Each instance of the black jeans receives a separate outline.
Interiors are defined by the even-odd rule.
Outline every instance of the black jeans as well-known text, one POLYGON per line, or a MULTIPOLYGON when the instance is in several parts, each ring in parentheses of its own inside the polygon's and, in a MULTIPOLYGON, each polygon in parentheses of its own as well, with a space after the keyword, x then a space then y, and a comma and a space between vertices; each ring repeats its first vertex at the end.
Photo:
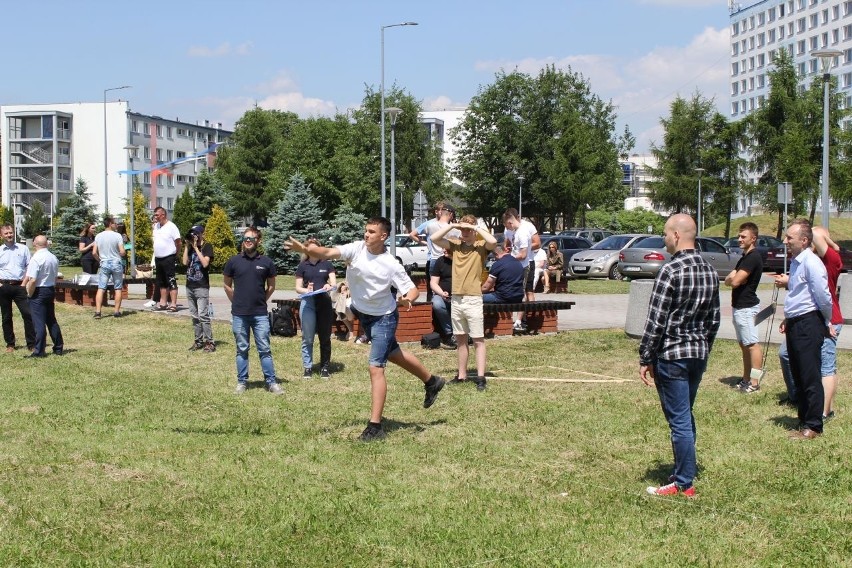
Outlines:
POLYGON ((35 343, 35 335, 32 321, 29 301, 27 297, 25 288, 19 285, 13 285, 3 284, 0 288, 0 313, 2 313, 2 326, 4 338, 7 347, 14 347, 16 343, 16 339, 13 326, 12 313, 12 302, 16 304, 24 321, 25 336, 27 348, 32 349, 35 343))
POLYGON ((789 357, 797 392, 798 417, 802 426, 821 433, 823 429, 822 413, 824 404, 824 393, 821 374, 821 350, 827 327, 820 312, 814 311, 807 314, 786 320, 786 335, 789 357))

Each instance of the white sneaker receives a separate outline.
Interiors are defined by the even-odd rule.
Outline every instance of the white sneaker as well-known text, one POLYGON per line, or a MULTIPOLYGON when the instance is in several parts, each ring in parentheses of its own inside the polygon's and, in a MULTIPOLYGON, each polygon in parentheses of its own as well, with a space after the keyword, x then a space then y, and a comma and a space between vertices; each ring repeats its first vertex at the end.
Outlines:
POLYGON ((143 307, 149 308, 153 307, 156 303, 154 300, 149 300, 143 304, 143 307))

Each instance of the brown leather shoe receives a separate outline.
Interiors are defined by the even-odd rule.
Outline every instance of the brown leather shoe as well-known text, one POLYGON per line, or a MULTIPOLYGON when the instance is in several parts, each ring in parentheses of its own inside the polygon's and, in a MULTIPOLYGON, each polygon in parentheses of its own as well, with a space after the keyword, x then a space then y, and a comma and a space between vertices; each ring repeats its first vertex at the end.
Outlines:
POLYGON ((15 347, 13 346, 7 346, 5 352, 8 353, 12 353, 15 351, 15 347))
POLYGON ((791 438, 797 440, 811 440, 815 439, 821 435, 821 433, 808 428, 804 428, 803 430, 796 431, 791 434, 791 438))

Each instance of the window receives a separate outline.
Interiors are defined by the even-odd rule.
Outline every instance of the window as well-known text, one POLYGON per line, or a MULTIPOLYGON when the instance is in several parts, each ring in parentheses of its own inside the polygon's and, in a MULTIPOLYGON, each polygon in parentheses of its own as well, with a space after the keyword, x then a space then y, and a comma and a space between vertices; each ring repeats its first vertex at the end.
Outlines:
POLYGON ((734 36, 738 35, 739 31, 739 22, 734 22, 732 25, 732 36, 734 36))
POLYGON ((827 24, 829 20, 829 14, 827 9, 826 9, 821 12, 822 17, 821 21, 823 25, 827 24))
POLYGON ((776 9, 777 8, 773 7, 767 11, 768 17, 768 21, 771 22, 775 21, 776 17, 776 9))
POLYGON ((785 29, 783 25, 778 27, 778 36, 779 40, 783 40, 785 37, 785 29))
POLYGON ((785 16, 785 6, 783 3, 778 6, 779 17, 782 18, 785 16))
POLYGON ((852 36, 852 24, 847 25, 843 26, 843 40, 849 40, 852 36))
POLYGON ((852 48, 844 50, 844 62, 847 64, 852 63, 852 48))
POLYGON ((805 63, 803 62, 797 65, 797 72, 800 77, 802 77, 806 75, 806 70, 805 63))
POLYGON ((173 205, 174 199, 170 197, 166 200, 167 206, 166 204, 166 209, 168 210, 173 210, 173 205))
POLYGON ((754 68, 755 61, 754 57, 750 57, 749 59, 748 70, 753 72, 754 68))
POLYGON ((818 47, 818 36, 814 36, 809 39, 810 49, 811 50, 816 50, 818 47))
POLYGON ((794 33, 794 24, 791 22, 789 22, 787 28, 787 34, 788 36, 792 36, 794 33))
POLYGON ((836 20, 839 19, 839 6, 834 6, 832 9, 832 20, 836 20))
POLYGON ((162 207, 163 205, 162 201, 162 197, 157 197, 157 207, 162 207))
POLYGON ((187 183, 187 176, 185 175, 177 175, 177 182, 180 183, 184 184, 187 183))
POLYGON ((173 161, 174 157, 173 156, 173 150, 169 149, 166 152, 166 161, 170 162, 173 161))
POLYGON ((836 45, 839 41, 839 31, 838 29, 834 29, 831 33, 832 33, 832 44, 836 45))
POLYGON ((187 130, 187 137, 192 138, 194 134, 192 130, 187 130))
POLYGON ((187 182, 190 184, 194 184, 195 182, 195 176, 187 176, 187 182))
POLYGON ((760 68, 764 67, 765 63, 765 54, 760 54, 757 56, 758 68, 760 68))
POLYGON ((142 122, 142 133, 147 136, 150 136, 149 124, 146 122, 142 122))
POLYGON ((187 130, 183 128, 178 128, 177 131, 177 135, 180 136, 184 137, 187 136, 187 130))
POLYGON ((757 108, 761 108, 764 106, 765 100, 765 96, 760 94, 757 98, 757 108))
POLYGON ((809 29, 812 29, 818 26, 818 14, 812 14, 809 18, 809 29))
POLYGON ((163 136, 163 129, 162 125, 157 124, 156 127, 156 134, 158 138, 162 138, 163 136))
POLYGON ((765 22, 765 13, 761 12, 762 13, 759 13, 757 17, 758 19, 758 26, 763 26, 765 22))
POLYGON ((739 103, 735 101, 731 103, 731 114, 734 115, 738 114, 739 110, 739 103))
POLYGON ((775 42, 776 34, 776 30, 771 28, 768 32, 768 43, 773 43, 775 42))
POLYGON ((796 28, 798 33, 802 33, 805 32, 806 28, 806 18, 800 18, 797 22, 797 26, 796 28))
POLYGON ((747 83, 746 79, 742 79, 740 83, 741 91, 744 92, 746 91, 747 87, 747 83))
POLYGON ((762 47, 765 43, 765 35, 764 33, 760 33, 757 37, 757 46, 758 48, 762 47))
POLYGON ((817 73, 818 69, 818 60, 816 59, 811 59, 809 63, 809 72, 812 74, 817 73))
POLYGON ((842 75, 841 82, 843 87, 846 88, 852 86, 852 73, 845 73, 842 75))
POLYGON ((160 175, 157 175, 157 186, 160 187, 164 187, 164 179, 162 178, 166 177, 162 174, 158 174, 160 175))
POLYGON ((144 148, 144 159, 149 160, 150 160, 151 156, 150 147, 146 146, 144 148))
POLYGON ((765 76, 764 74, 760 74, 757 78, 757 87, 760 88, 764 88, 765 86, 765 76))
POLYGON ((144 172, 143 175, 143 183, 147 185, 151 184, 151 177, 150 172, 144 172))
POLYGON ((805 53, 806 51, 806 41, 804 40, 800 40, 797 44, 797 52, 796 50, 797 55, 801 55, 805 53))
POLYGON ((156 151, 156 158, 158 163, 161 162, 163 162, 163 158, 162 149, 158 148, 156 151))
POLYGON ((166 132, 167 138, 171 139, 172 137, 173 139, 173 128, 170 126, 168 126, 166 132))
POLYGON ((138 121, 134 120, 132 121, 131 122, 131 132, 135 133, 139 133, 138 126, 138 121))
MULTIPOLYGON (((167 183, 169 187, 174 188, 175 186, 174 179, 174 175, 168 175, 167 178, 167 183)), ((168 207, 171 208, 171 207, 172 206, 168 207)))
POLYGON ((732 56, 737 56, 739 52, 739 48, 738 43, 734 43, 732 46, 732 56))
POLYGON ((821 35, 821 47, 823 48, 827 47, 828 43, 828 33, 826 32, 822 34, 821 35))
POLYGON ((749 50, 753 50, 755 46, 755 40, 754 36, 753 36, 748 39, 749 49, 749 50))
POLYGON ((731 83, 731 94, 732 96, 736 96, 739 92, 739 88, 738 82, 734 81, 736 82, 731 83))
POLYGON ((754 89, 754 77, 752 77, 748 79, 749 83, 749 91, 753 91, 754 89))

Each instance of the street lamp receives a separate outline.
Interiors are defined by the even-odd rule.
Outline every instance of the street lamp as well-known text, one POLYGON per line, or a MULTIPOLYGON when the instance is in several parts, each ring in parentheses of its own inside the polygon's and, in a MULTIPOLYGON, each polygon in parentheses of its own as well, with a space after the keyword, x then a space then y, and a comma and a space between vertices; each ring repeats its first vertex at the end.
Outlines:
POLYGON ((518 211, 519 219, 523 218, 522 217, 522 184, 526 177, 522 174, 518 174, 517 178, 519 183, 519 204, 518 211))
MULTIPOLYGON (((129 225, 129 237, 131 246, 130 253, 130 273, 131 277, 135 277, 136 272, 135 251, 136 253, 135 232, 135 203, 133 191, 133 181, 135 177, 133 174, 128 174, 129 225)), ((130 170, 133 170, 133 163, 136 151, 138 151, 139 146, 129 145, 124 147, 128 154, 130 165, 130 170)))
POLYGON ((699 177, 698 186, 697 216, 697 235, 700 236, 702 229, 702 210, 703 208, 701 184, 702 176, 706 170, 703 168, 697 167, 699 168, 694 168, 694 171, 698 172, 699 177))
POLYGON ((822 172, 822 187, 821 191, 822 211, 822 224, 825 229, 829 229, 829 116, 830 71, 835 59, 843 53, 839 50, 831 49, 811 51, 811 55, 820 59, 823 73, 824 95, 823 153, 822 172))
POLYGON ((381 26, 381 111, 380 115, 381 127, 381 215, 386 218, 386 190, 385 171, 386 167, 385 146, 385 100, 384 77, 384 31, 386 28, 406 26, 415 26, 419 23, 410 21, 406 22, 381 26))
POLYGON ((396 211, 395 186, 395 128, 397 117, 404 111, 400 108, 396 107, 390 107, 385 110, 389 117, 391 122, 391 204, 390 214, 391 226, 391 253, 395 258, 396 250, 396 230, 394 220, 396 211))
POLYGON ((131 88, 130 84, 122 86, 104 89, 103 94, 103 107, 104 129, 104 214, 109 210, 108 185, 108 150, 107 127, 107 92, 117 90, 121 90, 131 88))

